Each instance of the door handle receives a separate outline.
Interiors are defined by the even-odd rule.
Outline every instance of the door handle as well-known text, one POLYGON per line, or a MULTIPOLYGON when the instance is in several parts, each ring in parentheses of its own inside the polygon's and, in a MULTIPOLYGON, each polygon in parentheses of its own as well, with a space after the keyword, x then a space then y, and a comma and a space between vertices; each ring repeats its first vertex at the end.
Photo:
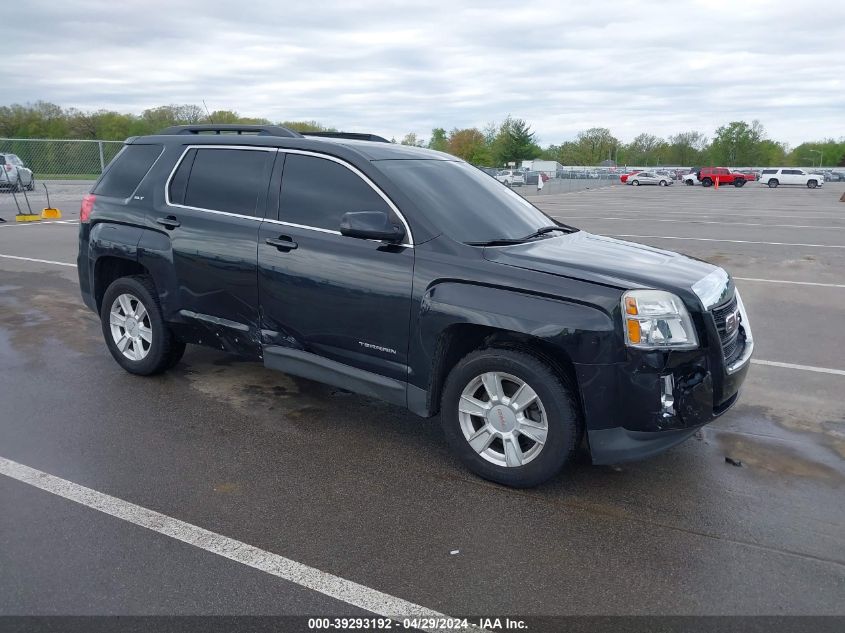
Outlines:
POLYGON ((157 224, 163 225, 166 229, 171 230, 181 225, 180 221, 176 217, 171 215, 166 217, 158 218, 155 220, 157 224))
POLYGON ((298 248, 298 244, 289 237, 287 236, 281 236, 278 238, 266 238, 265 243, 274 247, 283 252, 288 252, 297 248, 298 248))

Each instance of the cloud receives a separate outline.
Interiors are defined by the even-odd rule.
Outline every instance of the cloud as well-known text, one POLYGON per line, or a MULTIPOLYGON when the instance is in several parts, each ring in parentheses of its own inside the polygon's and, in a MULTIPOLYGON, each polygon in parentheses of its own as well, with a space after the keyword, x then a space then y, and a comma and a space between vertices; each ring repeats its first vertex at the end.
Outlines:
POLYGON ((533 2, 333 2, 285 3, 254 1, 239 7, 220 1, 118 3, 83 0, 56 3, 33 0, 15 5, 16 17, 4 34, 2 103, 45 100, 85 109, 107 108, 135 112, 161 104, 207 102, 212 109, 233 109, 245 115, 280 119, 316 119, 349 131, 370 131, 397 138, 410 131, 427 137, 432 127, 480 126, 512 114, 529 120, 544 144, 564 141, 589 126, 605 126, 627 141, 642 130, 663 136, 693 128, 708 134, 728 120, 760 118, 772 138, 796 144, 804 140, 845 135, 845 80, 839 64, 845 52, 845 5, 803 5, 790 0, 727 2, 715 0, 694 3, 625 1, 577 4, 540 0, 533 2))

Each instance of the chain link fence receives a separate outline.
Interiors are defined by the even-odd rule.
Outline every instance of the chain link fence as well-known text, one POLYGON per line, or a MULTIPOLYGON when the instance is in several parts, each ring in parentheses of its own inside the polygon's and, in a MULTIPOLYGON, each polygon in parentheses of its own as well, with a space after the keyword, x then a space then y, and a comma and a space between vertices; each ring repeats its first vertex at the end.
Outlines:
POLYGON ((75 180, 96 179, 124 145, 121 141, 74 140, 54 139, 28 139, 0 138, 0 154, 13 154, 20 158, 26 167, 32 170, 37 179, 70 179, 75 180))

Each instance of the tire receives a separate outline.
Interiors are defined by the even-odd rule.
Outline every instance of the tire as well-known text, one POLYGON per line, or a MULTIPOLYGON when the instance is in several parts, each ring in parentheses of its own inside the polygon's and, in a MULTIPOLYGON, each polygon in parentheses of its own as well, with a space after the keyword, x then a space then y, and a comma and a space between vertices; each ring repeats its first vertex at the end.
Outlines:
POLYGON ((180 360, 185 348, 185 344, 177 341, 164 321, 155 286, 147 275, 119 278, 109 286, 103 297, 100 313, 102 330, 106 344, 114 359, 129 373, 147 376, 160 373, 174 366, 180 360), (120 340, 126 340, 122 351, 118 345, 117 339, 121 333, 120 340), (139 306, 143 308, 143 317, 139 311, 139 306), (112 325, 113 310, 116 317, 112 325), (129 334, 137 334, 134 338, 129 334))
POLYGON ((743 179, 738 179, 734 181, 734 185, 736 188, 740 188, 744 186, 747 182, 743 179))
POLYGON ((667 182, 664 180, 662 180, 658 182, 659 186, 663 186, 663 187, 667 186, 667 182))
POLYGON ((638 180, 632 180, 631 183, 634 186, 639 186, 640 184, 638 180))
POLYGON ((709 187, 713 185, 713 181, 709 178, 706 178, 701 181, 703 187, 709 187))
POLYGON ((33 191, 35 188, 35 180, 33 176, 28 186, 26 187, 28 191, 33 191))
POLYGON ((813 179, 807 182, 807 187, 811 189, 813 189, 817 188, 818 184, 817 180, 813 179))
POLYGON ((559 376, 545 363, 530 354, 513 349, 489 348, 469 353, 453 368, 445 383, 441 404, 441 424, 447 440, 454 452, 469 470, 483 478, 512 487, 532 487, 544 482, 557 474, 575 455, 580 436, 580 419, 574 386, 559 376), (515 414, 509 401, 516 393, 521 380, 536 396, 526 404, 521 420, 535 425, 522 427, 545 440, 541 442, 516 430, 521 414, 515 414), (493 381, 508 400, 498 405, 489 405, 499 400, 493 398, 482 380, 484 376, 493 381), (488 443, 478 451, 469 444, 472 435, 488 443), (489 406, 480 408, 468 406, 472 401, 489 406), (490 411, 483 415, 474 415, 471 411, 490 411), (523 465, 507 465, 508 459, 523 465), (505 436, 511 448, 509 452, 505 447, 505 436), (479 435, 482 429, 488 429, 488 433, 479 435), (495 373, 501 380, 490 379, 495 373), (464 397, 467 392, 473 400, 464 397))
POLYGON ((694 186, 695 183, 691 180, 686 180, 684 181, 687 186, 694 186))
POLYGON ((776 179, 770 179, 767 184, 769 188, 774 188, 778 187, 779 183, 780 182, 776 179))

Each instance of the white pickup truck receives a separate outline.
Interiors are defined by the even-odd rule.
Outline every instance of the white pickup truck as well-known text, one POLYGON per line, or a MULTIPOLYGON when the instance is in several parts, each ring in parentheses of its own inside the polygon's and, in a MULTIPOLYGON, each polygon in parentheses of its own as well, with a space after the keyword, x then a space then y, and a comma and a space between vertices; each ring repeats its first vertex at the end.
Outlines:
POLYGON ((502 170, 496 175, 496 179, 500 182, 510 187, 517 186, 523 186, 525 183, 525 178, 523 172, 516 170, 502 170))
POLYGON ((824 177, 822 174, 810 173, 798 168, 789 168, 773 169, 763 169, 759 179, 761 183, 766 185, 772 189, 780 185, 796 185, 805 186, 812 189, 818 187, 822 187, 824 182, 824 177))

